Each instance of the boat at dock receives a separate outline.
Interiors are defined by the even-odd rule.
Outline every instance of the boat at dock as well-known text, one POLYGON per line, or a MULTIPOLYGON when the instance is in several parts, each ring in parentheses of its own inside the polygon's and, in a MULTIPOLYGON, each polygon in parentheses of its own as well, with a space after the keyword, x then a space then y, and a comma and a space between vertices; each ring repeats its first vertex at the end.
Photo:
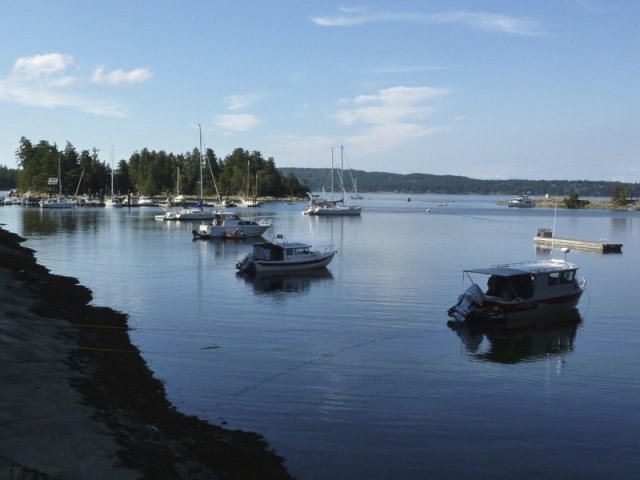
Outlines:
POLYGON ((262 242, 254 244, 253 251, 247 254, 241 261, 237 262, 236 267, 240 272, 259 273, 271 273, 290 272, 312 270, 326 267, 332 260, 336 252, 331 245, 315 249, 309 244, 298 242, 287 242, 283 235, 279 234, 270 242, 262 242))
MULTIPOLYGON (((536 324, 539 318, 576 308, 579 301, 586 287, 586 280, 577 281, 578 266, 564 260, 552 259, 496 265, 490 267, 463 271, 463 275, 471 281, 471 285, 460 295, 457 304, 448 310, 448 315, 453 318, 448 323, 449 327, 455 329, 465 326, 478 331, 506 331, 529 327, 536 324), (486 279, 487 288, 483 291, 478 282, 482 278, 486 279)), ((569 249, 563 249, 565 256, 569 249)))
POLYGON ((622 248, 623 244, 619 243, 611 243, 604 240, 594 241, 563 238, 554 237, 553 232, 551 228, 538 228, 534 240, 534 246, 547 249, 560 248, 567 248, 586 251, 602 253, 622 253, 622 248))

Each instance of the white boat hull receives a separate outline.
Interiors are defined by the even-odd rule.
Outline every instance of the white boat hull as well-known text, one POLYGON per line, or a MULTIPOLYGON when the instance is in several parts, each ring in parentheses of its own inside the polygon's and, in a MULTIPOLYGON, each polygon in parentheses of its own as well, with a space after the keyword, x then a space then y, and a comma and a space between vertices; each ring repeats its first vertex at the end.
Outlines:
POLYGON ((294 271, 304 271, 313 269, 324 268, 331 262, 336 252, 332 252, 324 255, 304 260, 299 260, 295 262, 258 260, 259 261, 254 261, 256 274, 257 273, 279 272, 278 273, 294 271))
POLYGON ((361 214, 362 207, 358 206, 343 206, 335 205, 337 206, 323 207, 313 207, 304 213, 309 215, 316 216, 357 216, 361 214))

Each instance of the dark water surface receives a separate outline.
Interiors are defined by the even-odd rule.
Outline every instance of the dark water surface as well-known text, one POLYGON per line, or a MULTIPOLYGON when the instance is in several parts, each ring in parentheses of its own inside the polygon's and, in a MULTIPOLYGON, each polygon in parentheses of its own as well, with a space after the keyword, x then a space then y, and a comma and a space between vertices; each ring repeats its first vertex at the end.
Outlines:
POLYGON ((231 428, 261 432, 299 479, 474 478, 635 478, 640 470, 640 374, 637 364, 640 348, 640 212, 519 210, 496 204, 505 198, 477 196, 427 196, 365 195, 362 218, 320 218, 301 215, 304 205, 267 204, 259 210, 235 209, 243 215, 267 215, 275 220, 266 238, 282 232, 289 240, 334 245, 339 252, 325 273, 250 280, 235 275, 234 263, 251 249, 251 241, 191 241, 192 223, 164 223, 153 220, 155 209, 82 209, 51 211, 13 206, 0 208, 0 220, 5 227, 29 239, 25 245, 37 251, 37 259, 54 273, 73 276, 93 290, 95 302, 130 314, 131 336, 179 410, 231 428), (573 251, 568 256, 588 282, 579 310, 583 320, 579 325, 496 338, 462 338, 446 327, 446 312, 464 288, 462 269, 549 257, 532 246, 536 227, 554 227, 558 236, 623 243, 623 253, 606 255, 573 251))

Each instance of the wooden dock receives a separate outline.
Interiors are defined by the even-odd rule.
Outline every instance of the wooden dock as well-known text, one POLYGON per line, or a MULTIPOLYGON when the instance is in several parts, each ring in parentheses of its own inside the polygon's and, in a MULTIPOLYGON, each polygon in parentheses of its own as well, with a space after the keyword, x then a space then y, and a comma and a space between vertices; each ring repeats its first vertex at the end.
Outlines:
POLYGON ((535 246, 545 248, 567 248, 602 253, 622 253, 622 244, 618 243, 610 243, 603 241, 595 241, 571 239, 553 237, 551 229, 545 228, 539 228, 534 239, 535 246))

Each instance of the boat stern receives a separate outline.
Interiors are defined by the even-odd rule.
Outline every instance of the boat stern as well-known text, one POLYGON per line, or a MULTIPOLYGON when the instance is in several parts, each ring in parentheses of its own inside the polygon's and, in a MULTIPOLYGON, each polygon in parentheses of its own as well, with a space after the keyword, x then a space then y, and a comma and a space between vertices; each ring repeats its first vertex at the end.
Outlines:
POLYGON ((470 313, 481 307, 484 301, 484 295, 480 288, 477 284, 473 283, 459 296, 457 304, 452 307, 448 310, 448 315, 458 322, 465 322, 470 313))

